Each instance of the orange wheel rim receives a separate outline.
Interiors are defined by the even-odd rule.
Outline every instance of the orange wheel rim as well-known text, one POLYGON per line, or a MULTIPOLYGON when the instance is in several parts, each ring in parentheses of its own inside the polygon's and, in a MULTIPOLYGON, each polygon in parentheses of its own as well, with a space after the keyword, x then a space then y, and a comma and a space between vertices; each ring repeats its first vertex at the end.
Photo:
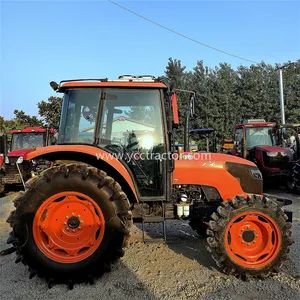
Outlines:
POLYGON ((75 192, 64 192, 53 195, 49 198, 40 206, 35 215, 33 223, 33 236, 36 244, 43 254, 52 260, 62 263, 75 263, 83 260, 92 255, 102 242, 105 229, 105 220, 102 211, 96 202, 86 195, 75 192))
POLYGON ((260 268, 269 264, 277 255, 280 249, 281 241, 281 236, 277 225, 271 218, 263 213, 255 211, 257 212, 250 212, 242 213, 232 219, 226 229, 225 236, 225 245, 227 253, 232 260, 243 267, 252 268, 260 268))

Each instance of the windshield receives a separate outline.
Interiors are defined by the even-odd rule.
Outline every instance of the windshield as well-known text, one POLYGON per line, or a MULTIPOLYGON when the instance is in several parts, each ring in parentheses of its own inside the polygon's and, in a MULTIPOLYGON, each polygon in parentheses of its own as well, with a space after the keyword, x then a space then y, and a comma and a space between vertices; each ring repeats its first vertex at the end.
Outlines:
POLYGON ((247 149, 250 149, 256 146, 268 145, 269 146, 274 146, 276 142, 275 142, 273 134, 273 128, 271 127, 253 127, 249 128, 246 128, 246 143, 247 149))
POLYGON ((59 132, 59 143, 75 143, 96 144, 110 153, 116 154, 116 158, 121 160, 129 166, 138 185, 141 196, 158 196, 163 194, 164 190, 162 182, 163 167, 164 163, 153 154, 158 153, 164 153, 165 149, 164 135, 159 90, 135 89, 123 89, 115 88, 102 90, 94 88, 95 89, 78 89, 68 90, 65 94, 63 106, 61 122, 59 132))
POLYGON ((28 148, 39 147, 43 147, 45 144, 44 134, 42 133, 15 133, 12 138, 11 151, 19 149, 28 148))

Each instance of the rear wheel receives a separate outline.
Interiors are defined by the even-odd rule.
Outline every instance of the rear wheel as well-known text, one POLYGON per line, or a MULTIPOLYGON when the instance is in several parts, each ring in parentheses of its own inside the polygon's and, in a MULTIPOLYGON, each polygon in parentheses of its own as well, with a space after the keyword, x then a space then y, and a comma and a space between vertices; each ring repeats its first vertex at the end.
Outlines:
POLYGON ((110 269, 110 265, 125 253, 123 248, 129 235, 129 228, 132 222, 129 201, 119 185, 112 178, 107 176, 105 172, 86 166, 71 164, 50 168, 41 175, 33 178, 27 182, 27 190, 15 200, 16 211, 12 212, 8 220, 13 229, 9 242, 12 242, 17 249, 17 261, 21 261, 28 266, 31 271, 31 276, 37 274, 47 279, 51 282, 67 282, 72 286, 74 282, 87 281, 99 276, 110 269))
POLYGON ((293 181, 294 189, 299 195, 300 193, 300 161, 299 159, 296 163, 296 164, 293 170, 293 181))
POLYGON ((243 197, 234 197, 231 202, 223 202, 222 204, 212 216, 212 220, 209 223, 208 236, 208 248, 219 267, 221 267, 225 273, 240 276, 266 276, 273 272, 277 272, 282 264, 287 258, 289 247, 293 242, 291 238, 291 223, 286 222, 287 218, 282 209, 278 207, 276 203, 264 197, 261 201, 260 196, 250 196, 246 199, 243 197))

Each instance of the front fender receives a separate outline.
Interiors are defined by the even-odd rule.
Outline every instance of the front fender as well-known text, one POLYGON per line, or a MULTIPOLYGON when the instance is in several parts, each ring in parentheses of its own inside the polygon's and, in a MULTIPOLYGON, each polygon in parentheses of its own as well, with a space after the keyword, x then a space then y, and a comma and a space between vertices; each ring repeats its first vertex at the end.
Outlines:
POLYGON ((72 160, 80 162, 87 163, 95 167, 99 166, 99 164, 103 164, 103 162, 108 166, 114 170, 113 174, 119 174, 123 180, 121 180, 120 185, 124 184, 128 185, 134 197, 136 202, 138 202, 138 196, 136 187, 129 170, 116 158, 111 154, 105 151, 94 146, 82 145, 56 145, 50 146, 37 148, 24 156, 24 160, 31 160, 35 158, 40 158, 42 157, 50 161, 59 160, 72 160))

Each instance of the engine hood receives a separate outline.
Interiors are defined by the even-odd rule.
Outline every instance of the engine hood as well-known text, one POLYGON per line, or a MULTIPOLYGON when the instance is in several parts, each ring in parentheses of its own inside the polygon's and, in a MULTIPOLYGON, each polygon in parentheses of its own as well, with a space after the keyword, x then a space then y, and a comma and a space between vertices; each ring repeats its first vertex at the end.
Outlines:
POLYGON ((35 148, 26 148, 22 149, 14 150, 8 153, 7 156, 10 157, 18 157, 22 156, 23 158, 29 153, 35 150, 35 148))
POLYGON ((254 148, 258 149, 268 152, 289 152, 289 149, 280 147, 278 146, 271 146, 264 145, 260 146, 257 146, 254 148))
POLYGON ((236 156, 225 154, 201 152, 184 152, 180 158, 176 163, 182 164, 181 163, 181 161, 190 161, 191 164, 195 164, 195 162, 201 164, 201 163, 205 165, 206 163, 209 164, 216 166, 216 165, 220 166, 224 166, 226 162, 230 162, 242 164, 252 166, 257 166, 252 162, 250 161, 236 156))

